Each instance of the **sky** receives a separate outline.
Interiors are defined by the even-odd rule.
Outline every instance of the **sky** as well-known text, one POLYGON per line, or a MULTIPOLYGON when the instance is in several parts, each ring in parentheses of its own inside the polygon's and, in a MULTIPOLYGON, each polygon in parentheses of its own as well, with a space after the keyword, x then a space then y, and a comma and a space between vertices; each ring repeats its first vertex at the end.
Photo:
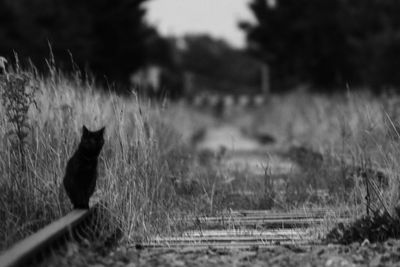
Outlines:
POLYGON ((245 35, 238 27, 239 20, 253 21, 253 16, 248 7, 249 0, 151 0, 146 5, 148 9, 147 19, 151 24, 156 26, 162 35, 169 35, 180 36, 189 33, 207 33, 214 37, 226 39, 232 46, 242 48, 245 44, 245 35))

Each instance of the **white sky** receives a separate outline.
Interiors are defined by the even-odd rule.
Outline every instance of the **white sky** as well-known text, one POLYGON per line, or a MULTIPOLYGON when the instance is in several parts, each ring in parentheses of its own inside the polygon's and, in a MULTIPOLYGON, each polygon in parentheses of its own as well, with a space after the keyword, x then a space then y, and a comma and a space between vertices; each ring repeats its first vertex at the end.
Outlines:
POLYGON ((214 37, 223 38, 236 47, 243 47, 245 43, 245 34, 239 29, 237 24, 241 20, 252 20, 253 16, 248 7, 249 0, 152 0, 147 3, 148 10, 147 19, 151 24, 156 26, 162 35, 169 35, 180 36, 187 33, 207 33, 214 37))

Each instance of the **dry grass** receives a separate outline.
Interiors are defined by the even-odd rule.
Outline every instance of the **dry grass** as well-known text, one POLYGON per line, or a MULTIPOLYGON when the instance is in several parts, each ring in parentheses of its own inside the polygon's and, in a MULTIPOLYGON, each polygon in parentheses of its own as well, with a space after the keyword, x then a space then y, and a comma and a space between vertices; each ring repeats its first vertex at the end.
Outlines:
MULTIPOLYGON (((395 95, 386 95, 376 96, 366 91, 355 91, 332 95, 322 95, 305 91, 295 91, 285 95, 273 95, 264 107, 244 110, 234 106, 225 112, 229 115, 224 118, 224 122, 237 126, 250 136, 260 133, 267 133, 278 139, 273 151, 283 151, 282 155, 290 158, 300 165, 300 173, 296 170, 292 174, 275 176, 267 174, 263 177, 248 177, 247 171, 229 173, 236 178, 234 182, 243 191, 255 191, 254 199, 241 198, 242 204, 252 203, 252 208, 267 206, 272 197, 275 206, 287 209, 304 206, 347 206, 358 214, 365 211, 367 188, 369 193, 369 211, 386 210, 396 217, 395 207, 399 198, 399 149, 400 97, 395 95), (289 149, 293 146, 299 146, 322 155, 323 161, 319 163, 310 155, 297 154, 289 149), (276 188, 271 191, 271 179, 279 182, 276 188)), ((235 188, 228 190, 224 189, 223 194, 232 194, 235 188)), ((263 166, 269 168, 269 160, 267 155, 263 166)), ((192 110, 189 106, 183 110, 192 110)))
MULTIPOLYGON (((0 200, 0 250, 64 214, 70 209, 69 203, 60 196, 60 186, 67 160, 78 144, 82 124, 94 129, 106 126, 106 142, 100 157, 100 175, 93 201, 100 200, 121 228, 125 240, 143 239, 152 234, 167 234, 175 231, 182 226, 176 215, 186 213, 197 215, 201 213, 214 213, 225 208, 230 196, 235 190, 235 184, 227 184, 219 167, 220 155, 196 154, 188 144, 193 135, 205 128, 217 124, 215 120, 180 103, 171 106, 154 104, 134 96, 123 98, 108 92, 99 92, 93 82, 83 82, 78 73, 71 77, 66 77, 51 66, 51 75, 47 78, 38 77, 33 71, 14 70, 10 75, 14 77, 26 74, 31 88, 36 88, 33 101, 25 103, 29 108, 20 110, 27 125, 20 134, 15 124, 6 115, 10 108, 3 102, 0 106, 0 200), (203 155, 207 160, 202 162, 203 155)), ((284 150, 291 144, 304 145, 324 154, 322 166, 317 166, 311 161, 308 167, 303 165, 303 173, 285 177, 284 196, 279 196, 281 189, 271 190, 271 181, 268 173, 251 185, 251 178, 237 184, 242 190, 256 188, 259 192, 257 205, 264 208, 267 204, 259 201, 271 201, 271 194, 278 198, 285 208, 304 205, 341 206, 353 211, 365 206, 366 180, 375 181, 371 174, 365 176, 352 170, 358 166, 365 172, 370 168, 383 170, 389 178, 388 185, 374 190, 372 181, 369 187, 374 209, 388 209, 394 217, 399 195, 399 134, 397 130, 400 117, 397 113, 399 99, 395 97, 375 97, 367 93, 353 93, 345 95, 325 96, 303 92, 295 92, 288 95, 272 97, 268 105, 240 116, 240 110, 233 111, 234 123, 248 131, 265 131, 279 137, 278 146, 284 150), (321 188, 329 191, 328 199, 319 199, 316 193, 321 188)), ((18 90, 18 86, 9 88, 3 85, 0 90, 18 90)), ((246 174, 237 172, 238 177, 246 174)))
MULTIPOLYGON (((83 123, 93 130, 106 125, 105 145, 100 157, 100 173, 96 192, 91 200, 96 201, 101 200, 103 204, 118 222, 126 240, 141 239, 150 234, 175 231, 176 225, 173 220, 175 212, 196 210, 193 206, 201 204, 176 196, 173 181, 195 176, 190 167, 192 163, 191 150, 181 141, 180 136, 172 127, 163 120, 164 107, 143 102, 134 95, 124 98, 108 93, 99 93, 92 82, 84 82, 78 77, 66 77, 51 67, 52 75, 48 78, 41 78, 32 71, 15 70, 9 74, 9 80, 27 75, 28 82, 34 84, 38 89, 34 95, 36 106, 33 102, 26 102, 23 108, 17 102, 13 108, 2 103, 0 107, 0 140, 4 141, 0 145, 0 215, 1 220, 0 239, 0 248, 4 248, 64 214, 71 208, 60 190, 61 183, 67 161, 79 142, 83 123), (26 126, 23 131, 23 144, 19 150, 14 146, 20 142, 13 137, 18 133, 17 125, 6 116, 6 112, 11 113, 20 112, 26 126)), ((18 91, 30 90, 29 86, 8 86, 4 75, 1 90, 8 90, 9 96, 18 95, 18 91)))
POLYGON ((364 199, 366 192, 365 179, 378 185, 376 190, 371 189, 374 185, 369 186, 376 205, 373 209, 387 209, 394 215, 394 208, 397 204, 398 199, 400 162, 398 125, 400 121, 399 113, 400 103, 400 98, 394 95, 390 96, 385 95, 377 97, 366 92, 354 92, 345 94, 328 96, 302 92, 294 92, 288 95, 272 97, 269 106, 256 115, 257 119, 251 127, 256 131, 265 131, 280 137, 279 141, 285 150, 292 145, 299 145, 323 154, 324 162, 315 167, 312 161, 302 167, 304 175, 298 175, 288 182, 295 187, 303 188, 308 185, 319 184, 319 187, 330 188, 331 201, 344 202, 356 205, 365 205, 364 199), (387 186, 379 186, 376 175, 369 170, 379 170, 388 177, 387 186), (336 193, 348 191, 341 199, 336 193))

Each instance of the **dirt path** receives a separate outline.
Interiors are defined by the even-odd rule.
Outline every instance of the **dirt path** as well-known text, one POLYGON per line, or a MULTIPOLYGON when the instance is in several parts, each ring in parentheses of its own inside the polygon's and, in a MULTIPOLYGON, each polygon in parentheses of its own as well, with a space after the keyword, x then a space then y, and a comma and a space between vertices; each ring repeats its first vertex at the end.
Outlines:
POLYGON ((94 267, 113 266, 127 266, 131 267, 138 266, 293 266, 297 267, 306 266, 344 267, 357 266, 400 266, 400 241, 396 240, 390 240, 386 242, 378 244, 370 244, 364 241, 364 244, 356 243, 347 246, 341 245, 331 245, 308 247, 286 246, 279 246, 272 248, 261 248, 255 247, 245 250, 227 249, 221 248, 219 249, 211 247, 204 249, 196 249, 190 248, 177 250, 173 249, 152 249, 138 250, 134 248, 121 247, 110 253, 100 256, 100 254, 72 247, 70 253, 60 261, 59 266, 90 266, 94 267), (76 255, 85 254, 85 261, 76 255))
POLYGON ((255 151, 260 150, 261 146, 257 141, 247 137, 240 131, 240 129, 232 125, 220 125, 222 126, 207 129, 207 131, 202 142, 198 144, 198 149, 202 149, 217 150, 221 147, 225 147, 227 150, 234 151, 255 151))
POLYGON ((295 163, 278 155, 275 151, 274 145, 264 145, 255 139, 247 136, 237 127, 233 125, 226 124, 221 126, 208 129, 202 141, 197 146, 197 150, 206 150, 217 151, 224 148, 227 152, 223 162, 226 169, 241 171, 245 170, 247 172, 254 175, 263 175, 267 166, 271 174, 282 174, 295 171, 297 167, 295 163))
POLYGON ((248 250, 220 249, 209 248, 205 250, 183 250, 178 252, 173 250, 155 251, 144 251, 138 253, 139 257, 137 262, 139 266, 144 266, 148 264, 152 266, 324 266, 328 267, 351 266, 400 266, 400 242, 394 240, 381 244, 367 244, 362 245, 357 243, 347 246, 333 245, 310 247, 306 248, 293 246, 280 246, 272 248, 259 248, 255 247, 248 250))

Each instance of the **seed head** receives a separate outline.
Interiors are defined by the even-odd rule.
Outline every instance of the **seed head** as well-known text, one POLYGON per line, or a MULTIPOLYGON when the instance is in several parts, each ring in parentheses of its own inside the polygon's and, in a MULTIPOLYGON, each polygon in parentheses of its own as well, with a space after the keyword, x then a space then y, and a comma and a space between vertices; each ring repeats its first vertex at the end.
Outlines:
POLYGON ((0 57, 0 74, 5 74, 6 72, 6 66, 7 62, 6 58, 5 58, 1 56, 0 57))

